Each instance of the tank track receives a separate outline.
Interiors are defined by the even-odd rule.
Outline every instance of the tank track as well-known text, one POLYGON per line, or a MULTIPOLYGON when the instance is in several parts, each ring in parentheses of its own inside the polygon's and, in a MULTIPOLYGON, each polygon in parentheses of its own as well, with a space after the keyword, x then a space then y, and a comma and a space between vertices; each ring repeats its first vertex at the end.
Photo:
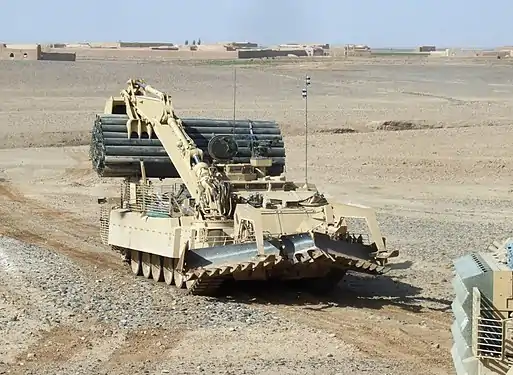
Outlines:
POLYGON ((226 278, 218 277, 209 278, 197 279, 192 285, 187 288, 187 293, 194 295, 212 296, 218 293, 221 288, 227 280, 226 278))

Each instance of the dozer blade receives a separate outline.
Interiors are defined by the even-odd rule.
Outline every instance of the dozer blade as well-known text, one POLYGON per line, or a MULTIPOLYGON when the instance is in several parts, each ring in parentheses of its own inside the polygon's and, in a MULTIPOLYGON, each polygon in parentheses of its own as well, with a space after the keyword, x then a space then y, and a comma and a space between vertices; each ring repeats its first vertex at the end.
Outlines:
POLYGON ((282 236, 280 249, 268 241, 264 241, 264 255, 259 255, 256 242, 188 250, 185 261, 186 278, 190 284, 189 291, 194 294, 209 294, 213 289, 217 289, 223 280, 230 278, 237 280, 272 279, 296 279, 318 277, 331 269, 350 270, 371 274, 383 274, 386 269, 375 262, 370 255, 371 251, 370 247, 362 244, 353 242, 332 240, 326 235, 315 234, 315 239, 309 233, 303 233, 287 236, 282 236))
MULTIPOLYGON (((190 250, 187 253, 186 262, 187 268, 191 269, 200 268, 215 268, 225 266, 236 265, 245 262, 258 261, 258 252, 256 242, 252 242, 250 243, 210 247, 190 250)), ((266 256, 273 255, 278 256, 280 252, 278 248, 277 248, 267 241, 264 241, 264 255, 266 256)))

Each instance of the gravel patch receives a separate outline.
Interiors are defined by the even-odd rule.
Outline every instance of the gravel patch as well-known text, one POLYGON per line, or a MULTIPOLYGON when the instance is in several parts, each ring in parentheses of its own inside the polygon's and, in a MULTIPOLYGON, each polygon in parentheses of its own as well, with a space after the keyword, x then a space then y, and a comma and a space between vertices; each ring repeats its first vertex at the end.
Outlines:
POLYGON ((272 318, 265 313, 236 302, 220 302, 214 299, 185 295, 162 283, 157 284, 141 278, 133 278, 116 275, 106 276, 99 272, 95 276, 88 270, 81 268, 61 255, 5 237, 0 237, 1 256, 0 261, 3 271, 1 281, 6 284, 16 283, 18 292, 22 295, 22 289, 26 289, 30 296, 36 298, 38 316, 54 323, 60 323, 79 315, 84 319, 94 319, 99 323, 115 324, 124 329, 133 329, 147 326, 176 327, 183 326, 187 328, 220 327, 235 327, 241 324, 248 325, 257 324, 272 318))

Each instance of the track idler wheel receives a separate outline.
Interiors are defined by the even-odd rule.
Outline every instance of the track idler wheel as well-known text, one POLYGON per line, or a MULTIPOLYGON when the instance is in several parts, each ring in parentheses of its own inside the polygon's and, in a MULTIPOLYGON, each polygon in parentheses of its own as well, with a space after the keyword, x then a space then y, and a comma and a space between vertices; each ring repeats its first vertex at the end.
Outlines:
POLYGON ((163 264, 162 271, 164 280, 167 285, 173 285, 174 280, 173 276, 174 272, 174 266, 173 261, 171 258, 165 257, 163 260, 163 264))

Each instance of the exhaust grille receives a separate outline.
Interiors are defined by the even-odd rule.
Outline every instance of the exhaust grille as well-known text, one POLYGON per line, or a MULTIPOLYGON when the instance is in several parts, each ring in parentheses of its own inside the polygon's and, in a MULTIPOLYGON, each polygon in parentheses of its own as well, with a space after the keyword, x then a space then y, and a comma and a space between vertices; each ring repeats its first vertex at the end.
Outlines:
POLYGON ((476 356, 480 358, 491 358, 500 360, 504 360, 504 337, 505 321, 500 314, 486 297, 477 295, 474 299, 474 313, 477 313, 477 321, 474 327, 474 331, 476 336, 476 356))

